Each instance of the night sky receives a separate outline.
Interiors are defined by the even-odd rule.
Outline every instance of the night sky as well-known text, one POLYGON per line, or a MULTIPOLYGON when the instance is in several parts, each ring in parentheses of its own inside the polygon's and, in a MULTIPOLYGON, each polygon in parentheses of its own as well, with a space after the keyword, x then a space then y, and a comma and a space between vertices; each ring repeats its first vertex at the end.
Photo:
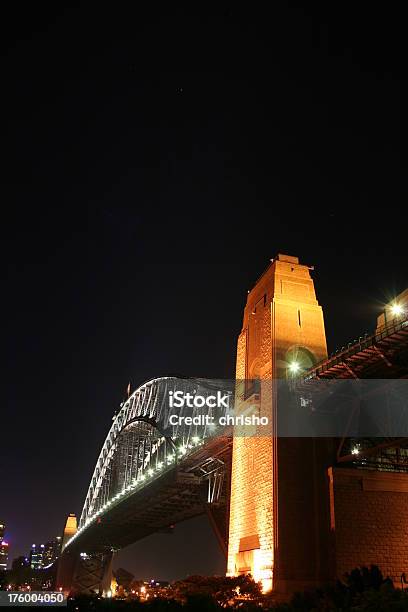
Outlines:
MULTIPOLYGON (((7 271, 3 297, 6 343, 5 394, 1 419, 0 518, 6 522, 12 558, 60 533, 68 512, 80 513, 96 458, 130 379, 133 388, 152 377, 170 374, 207 377, 233 377, 236 345, 247 291, 277 252, 299 256, 301 262, 315 266, 314 277, 319 300, 324 308, 329 351, 373 328, 383 304, 407 286, 406 204, 407 200, 407 90, 405 21, 391 6, 376 13, 370 4, 359 13, 343 4, 308 9, 285 4, 271 14, 219 4, 217 13, 152 10, 143 14, 120 8, 56 3, 50 12, 33 3, 28 12, 19 5, 2 19, 2 78, 4 170, 2 208, 3 241, 7 271)), ((156 535, 121 553, 120 564, 139 576, 169 579, 197 572, 223 572, 223 561, 205 518, 178 526, 172 536, 156 535)))

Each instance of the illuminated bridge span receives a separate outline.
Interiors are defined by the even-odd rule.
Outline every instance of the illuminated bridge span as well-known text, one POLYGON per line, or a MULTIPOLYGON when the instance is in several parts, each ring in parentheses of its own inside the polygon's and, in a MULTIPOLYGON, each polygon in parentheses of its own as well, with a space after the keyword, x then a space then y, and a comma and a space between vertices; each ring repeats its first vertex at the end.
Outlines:
MULTIPOLYGON (((225 406, 215 407, 205 405, 201 407, 191 406, 172 408, 168 400, 175 391, 205 398, 216 395, 217 391, 228 393, 225 382, 165 377, 152 380, 142 385, 121 405, 103 445, 89 487, 77 532, 65 545, 65 550, 80 548, 88 554, 116 550, 152 533, 170 528, 174 523, 203 513, 208 503, 219 507, 227 502, 225 461, 230 458, 231 432, 223 428, 222 436, 216 425, 201 418, 199 424, 191 424, 196 416, 212 416, 215 422, 227 412, 225 406), (171 415, 177 415, 177 423, 172 425, 171 415)), ((213 515, 213 524, 217 528, 220 544, 226 545, 226 520, 219 524, 213 515)))

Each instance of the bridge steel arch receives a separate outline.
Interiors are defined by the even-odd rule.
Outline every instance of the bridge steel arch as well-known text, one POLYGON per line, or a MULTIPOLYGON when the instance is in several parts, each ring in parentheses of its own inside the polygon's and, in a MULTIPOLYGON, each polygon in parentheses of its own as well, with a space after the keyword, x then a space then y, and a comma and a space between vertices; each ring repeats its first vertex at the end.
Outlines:
POLYGON ((64 550, 72 549, 73 543, 84 542, 89 543, 96 525, 117 511, 118 507, 131 504, 135 493, 140 493, 167 473, 176 472, 191 483, 195 482, 201 485, 205 482, 207 489, 206 497, 203 501, 203 512, 207 511, 206 504, 217 503, 222 493, 225 474, 225 465, 220 455, 226 447, 230 447, 232 433, 217 427, 218 419, 228 412, 224 405, 208 406, 184 405, 180 407, 172 407, 169 399, 176 391, 205 398, 218 392, 232 396, 234 392, 234 381, 182 378, 170 376, 153 379, 138 387, 121 406, 113 421, 98 457, 81 514, 78 531, 67 541, 64 550), (186 424, 185 417, 201 417, 199 423, 191 424, 191 420, 186 424), (174 414, 179 417, 174 425, 171 418, 174 414))

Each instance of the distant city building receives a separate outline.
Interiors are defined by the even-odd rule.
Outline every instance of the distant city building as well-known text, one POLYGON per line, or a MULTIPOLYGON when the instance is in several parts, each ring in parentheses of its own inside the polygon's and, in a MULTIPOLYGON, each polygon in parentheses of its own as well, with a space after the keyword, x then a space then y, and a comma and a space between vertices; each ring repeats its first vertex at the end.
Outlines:
POLYGON ((5 532, 5 524, 0 522, 0 571, 3 571, 7 570, 9 551, 9 547, 8 543, 4 540, 5 532))
POLYGON ((4 539, 0 544, 0 571, 4 571, 7 570, 8 560, 9 549, 8 548, 8 544, 4 539))
POLYGON ((39 545, 33 544, 30 551, 30 567, 34 570, 41 569, 43 566, 45 546, 44 544, 39 545))
POLYGON ((55 562, 58 557, 59 557, 61 552, 62 538, 61 536, 58 536, 51 541, 50 541, 45 544, 43 556, 43 567, 46 567, 50 565, 55 562))
POLYGON ((58 536, 45 544, 33 544, 30 551, 29 562, 31 569, 36 570, 47 567, 56 561, 60 554, 61 550, 62 540, 62 536, 58 536))

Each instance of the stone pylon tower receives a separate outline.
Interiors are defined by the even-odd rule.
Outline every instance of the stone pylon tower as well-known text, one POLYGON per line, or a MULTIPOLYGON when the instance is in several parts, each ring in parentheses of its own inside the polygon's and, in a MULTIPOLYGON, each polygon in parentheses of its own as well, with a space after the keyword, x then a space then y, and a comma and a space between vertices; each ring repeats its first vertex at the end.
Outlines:
POLYGON ((238 340, 236 374, 237 380, 245 380, 246 390, 243 395, 243 404, 257 401, 256 386, 251 381, 258 379, 263 389, 257 410, 261 416, 266 414, 270 422, 270 435, 242 437, 234 432, 231 491, 228 560, 228 575, 251 573, 257 581, 261 580, 265 591, 291 592, 296 589, 317 584, 329 576, 330 559, 324 557, 329 547, 322 539, 327 538, 327 529, 321 527, 329 521, 324 465, 328 451, 309 438, 278 438, 276 434, 276 379, 287 377, 291 369, 302 368, 306 369, 327 356, 326 342, 322 309, 317 302, 310 267, 300 264, 298 258, 280 254, 272 262, 249 293, 244 313, 243 328, 238 340))
POLYGON ((64 548, 66 544, 70 539, 76 533, 78 528, 77 525, 77 520, 76 515, 72 513, 68 515, 66 523, 63 534, 62 543, 62 549, 64 548))

